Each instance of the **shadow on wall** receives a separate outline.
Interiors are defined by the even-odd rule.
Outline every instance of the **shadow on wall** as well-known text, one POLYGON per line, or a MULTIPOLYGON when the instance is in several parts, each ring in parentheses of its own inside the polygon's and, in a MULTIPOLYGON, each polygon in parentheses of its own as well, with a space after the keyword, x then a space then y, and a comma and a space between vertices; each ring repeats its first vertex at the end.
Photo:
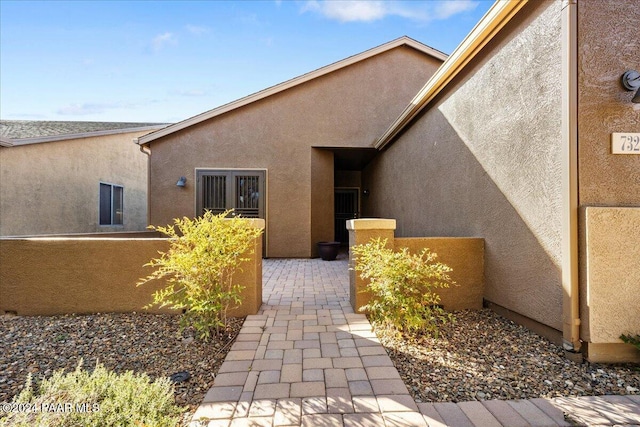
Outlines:
MULTIPOLYGON (((370 188, 370 197, 362 199, 364 216, 372 217, 395 218, 398 225, 396 233, 397 237, 418 236, 479 237, 485 238, 485 299, 558 330, 562 330, 562 301, 561 270, 531 229, 440 111, 432 108, 400 136, 400 140, 371 162, 363 172, 363 188, 370 188)), ((524 166, 510 164, 514 174, 528 173, 524 166)), ((528 192, 529 188, 521 188, 523 194, 528 192)), ((539 203, 548 203, 542 197, 539 203)))

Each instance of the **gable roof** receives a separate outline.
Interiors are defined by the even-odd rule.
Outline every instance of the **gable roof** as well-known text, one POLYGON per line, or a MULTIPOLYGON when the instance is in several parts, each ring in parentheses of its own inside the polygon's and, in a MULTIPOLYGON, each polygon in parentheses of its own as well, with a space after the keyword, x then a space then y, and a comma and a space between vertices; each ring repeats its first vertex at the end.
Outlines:
POLYGON ((507 1, 496 1, 492 6, 461 43, 433 75, 405 109, 378 140, 373 145, 380 151, 388 144, 426 107, 428 103, 436 97, 465 67, 500 31, 517 13, 529 0, 511 0, 507 1))
POLYGON ((149 123, 107 122, 59 121, 1 120, 0 121, 0 145, 8 147, 13 146, 80 138, 148 130, 153 131, 167 126, 169 124, 149 123))
POLYGON ((136 143, 143 145, 148 144, 154 140, 194 125, 233 110, 265 98, 351 65, 401 46, 408 46, 442 61, 448 58, 446 54, 408 37, 404 36, 397 39, 334 63, 276 85, 205 112, 144 136, 137 138, 136 143))

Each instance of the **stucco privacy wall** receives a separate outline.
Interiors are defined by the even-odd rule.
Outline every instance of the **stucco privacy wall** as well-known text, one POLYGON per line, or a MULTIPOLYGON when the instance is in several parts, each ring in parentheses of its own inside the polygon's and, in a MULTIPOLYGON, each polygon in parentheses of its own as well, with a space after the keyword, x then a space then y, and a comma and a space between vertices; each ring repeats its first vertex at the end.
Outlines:
POLYGON ((0 149, 0 235, 4 236, 144 230, 147 224, 147 158, 131 140, 150 131, 150 130, 15 146, 0 149), (124 213, 122 226, 99 226, 99 185, 100 181, 124 186, 124 213))
POLYGON ((333 222, 326 221, 327 231, 321 231, 322 227, 311 223, 333 217, 332 197, 321 202, 312 192, 329 195, 334 189, 319 188, 313 184, 333 185, 333 163, 320 153, 314 153, 311 147, 369 147, 399 113, 440 64, 439 60, 406 46, 401 46, 296 86, 151 142, 149 201, 150 220, 151 224, 167 224, 175 217, 195 215, 195 168, 258 168, 267 170, 267 257, 310 257, 315 249, 315 239, 332 238, 333 222), (181 189, 174 185, 180 176, 188 177, 187 186, 181 189))
MULTIPOLYGON (((378 219, 367 218, 346 221, 349 232, 349 242, 350 246, 370 243, 372 240, 379 239, 385 241, 385 248, 397 251, 407 249, 410 254, 419 254, 423 249, 427 249, 432 253, 438 254, 436 261, 449 266, 452 270, 449 277, 456 283, 447 288, 432 289, 441 298, 440 303, 448 311, 471 309, 481 309, 483 305, 484 275, 484 261, 483 257, 484 243, 482 238, 421 237, 395 238, 393 233, 396 226, 396 221, 392 219, 378 219)), ((353 309, 357 311, 364 305, 370 302, 372 294, 367 291, 368 279, 363 279, 357 271, 358 259, 350 250, 349 268, 350 272, 350 301, 353 309)))
POLYGON ((529 2, 445 90, 363 173, 363 188, 370 189, 370 197, 363 199, 364 215, 397 218, 397 236, 475 236, 485 238, 485 299, 559 330, 562 326, 562 293, 560 275, 560 239, 561 179, 560 158, 561 136, 561 58, 560 54, 561 2, 529 2))
MULTIPOLYGON (((153 301, 152 293, 165 285, 164 281, 154 281, 136 288, 137 281, 152 272, 151 268, 142 266, 158 255, 158 251, 167 251, 168 241, 162 238, 65 238, 0 239, 0 313, 13 312, 19 315, 51 315, 71 313, 122 312, 143 311, 143 307, 153 301)), ((242 305, 231 311, 229 315, 241 317, 250 314, 256 314, 262 302, 262 276, 261 239, 256 239, 250 260, 241 265, 242 269, 234 277, 234 283, 246 286, 241 295, 242 305)), ((154 313, 173 311, 154 307, 148 311, 154 313)), ((263 226, 261 219, 255 226, 263 226)))

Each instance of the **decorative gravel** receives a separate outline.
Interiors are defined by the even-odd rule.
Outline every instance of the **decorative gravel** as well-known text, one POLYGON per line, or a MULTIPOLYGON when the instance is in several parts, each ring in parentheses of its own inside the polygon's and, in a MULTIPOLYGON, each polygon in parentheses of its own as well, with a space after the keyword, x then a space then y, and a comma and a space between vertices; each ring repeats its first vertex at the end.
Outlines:
POLYGON ((84 368, 91 369, 98 361, 106 367, 119 373, 130 371, 147 374, 153 379, 163 376, 168 377, 175 373, 187 371, 191 378, 175 385, 175 397, 178 404, 190 408, 183 419, 189 419, 213 383, 214 378, 241 326, 244 319, 232 319, 230 327, 220 338, 205 343, 194 339, 192 331, 186 330, 179 335, 178 316, 129 313, 123 314, 70 315, 44 317, 0 316, 0 402, 8 402, 23 389, 28 372, 36 379, 50 377, 55 370, 73 371, 82 357, 84 368))
POLYGON ((498 399, 522 399, 543 397, 640 394, 640 364, 607 365, 587 363, 579 364, 566 359, 562 349, 525 328, 505 319, 488 309, 479 311, 463 311, 455 313, 457 321, 442 328, 439 339, 427 338, 413 343, 380 335, 381 340, 413 397, 419 402, 464 401, 498 399))

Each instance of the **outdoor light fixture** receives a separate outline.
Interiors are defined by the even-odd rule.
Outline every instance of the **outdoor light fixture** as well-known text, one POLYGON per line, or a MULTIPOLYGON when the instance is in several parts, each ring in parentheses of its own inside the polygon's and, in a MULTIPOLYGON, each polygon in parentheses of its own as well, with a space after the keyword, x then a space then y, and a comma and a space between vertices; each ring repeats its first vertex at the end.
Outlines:
POLYGON ((632 91, 636 90, 636 93, 632 100, 633 103, 640 103, 640 73, 634 70, 628 70, 622 75, 621 80, 622 85, 628 90, 632 91))
POLYGON ((185 187, 187 178, 183 176, 181 176, 177 182, 176 185, 179 187, 185 187))

